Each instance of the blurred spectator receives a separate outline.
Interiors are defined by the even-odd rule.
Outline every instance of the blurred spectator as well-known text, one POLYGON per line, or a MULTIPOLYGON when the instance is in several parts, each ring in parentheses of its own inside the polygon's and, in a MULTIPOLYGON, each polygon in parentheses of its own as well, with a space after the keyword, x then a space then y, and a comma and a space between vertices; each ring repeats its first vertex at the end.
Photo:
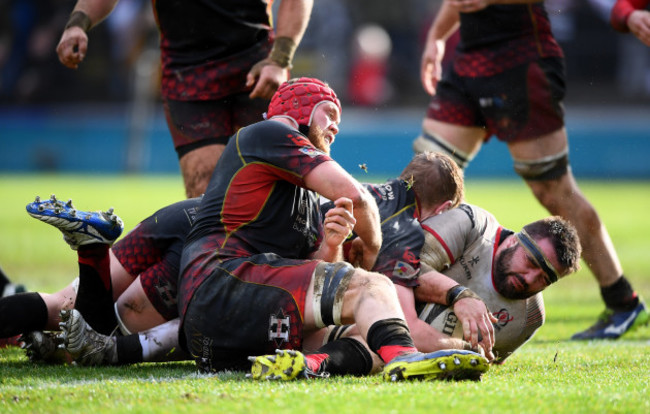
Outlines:
POLYGON ((348 0, 318 0, 314 2, 310 21, 295 57, 292 73, 294 77, 305 76, 315 77, 326 81, 337 93, 340 100, 346 101, 347 95, 346 91, 349 68, 351 46, 350 41, 354 27, 349 12, 348 0))

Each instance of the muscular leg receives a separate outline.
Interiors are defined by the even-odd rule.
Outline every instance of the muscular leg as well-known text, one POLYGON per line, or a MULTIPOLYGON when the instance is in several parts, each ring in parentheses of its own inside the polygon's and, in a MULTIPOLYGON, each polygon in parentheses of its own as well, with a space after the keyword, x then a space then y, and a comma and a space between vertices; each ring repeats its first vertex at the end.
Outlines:
MULTIPOLYGON (((422 128, 424 132, 442 139, 446 143, 468 155, 469 161, 477 154, 481 147, 485 136, 485 130, 482 128, 461 126, 435 120, 426 117, 423 121, 422 128)), ((453 157, 454 155, 436 148, 429 149, 435 152, 442 152, 453 157)), ((422 150, 427 150, 426 144, 422 150)))
POLYGON ((141 332, 167 322, 155 308, 146 295, 138 277, 136 281, 129 286, 116 302, 116 309, 124 328, 130 332, 141 332))
POLYGON ((197 148, 183 155, 179 160, 187 197, 190 198, 197 197, 203 194, 206 189, 213 171, 225 147, 223 144, 213 144, 197 148))
MULTIPOLYGON (((552 214, 563 216, 575 225, 583 248, 583 258, 600 285, 601 296, 607 308, 601 315, 596 323, 584 331, 574 334, 572 339, 615 339, 627 332, 650 321, 650 316, 645 305, 623 274, 622 267, 607 230, 593 207, 580 191, 570 169, 564 174, 536 179, 532 177, 526 177, 526 182, 542 205, 552 214)), ((549 134, 530 141, 509 144, 514 160, 523 161, 524 171, 530 167, 526 165, 526 161, 539 160, 554 154, 560 154, 567 149, 567 131, 563 128, 549 134)), ((551 161, 541 163, 547 166, 555 164, 551 161)))
MULTIPOLYGON (((567 173, 556 179, 548 180, 525 180, 539 202, 553 215, 559 215, 569 220, 577 229, 583 249, 583 258, 602 288, 615 283, 623 273, 621 265, 609 235, 596 210, 585 197, 580 190, 569 168, 567 173)), ((556 154, 568 147, 566 129, 561 129, 550 134, 531 140, 509 144, 510 151, 513 157, 518 160, 533 160, 556 154)))

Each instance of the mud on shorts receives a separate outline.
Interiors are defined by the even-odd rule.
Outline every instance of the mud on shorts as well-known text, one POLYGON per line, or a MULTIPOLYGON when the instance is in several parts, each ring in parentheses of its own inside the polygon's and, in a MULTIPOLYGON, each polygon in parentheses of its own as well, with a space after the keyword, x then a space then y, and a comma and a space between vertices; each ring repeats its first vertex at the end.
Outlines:
POLYGON ((486 140, 495 134, 500 141, 511 142, 529 139, 553 132, 564 126, 564 114, 562 102, 565 95, 565 87, 564 64, 562 58, 546 58, 521 65, 492 76, 480 77, 462 77, 452 70, 438 83, 436 93, 431 99, 426 116, 435 120, 470 127, 483 127, 487 129, 486 140))
POLYGON ((267 111, 269 101, 262 99, 249 99, 249 92, 245 92, 227 96, 217 100, 206 100, 184 101, 165 99, 163 103, 167 123, 177 153, 179 158, 193 150, 207 145, 218 144, 225 145, 233 134, 240 128, 263 120, 263 113, 267 111))
POLYGON ((192 354, 201 372, 216 372, 224 370, 250 370, 250 363, 246 357, 274 353, 275 349, 302 349, 303 325, 306 295, 311 281, 314 276, 314 310, 317 324, 325 326, 336 322, 338 308, 339 316, 344 293, 354 271, 351 265, 344 263, 328 263, 315 260, 296 260, 282 258, 274 254, 262 254, 221 263, 196 290, 183 316, 180 337, 181 346, 192 354))
MULTIPOLYGON (((168 249, 163 250, 157 247, 150 237, 141 237, 138 230, 142 227, 138 226, 112 246, 112 251, 118 260, 127 272, 135 278, 139 276, 141 285, 149 300, 159 314, 167 320, 178 318, 177 293, 180 257, 180 250, 168 249)), ((181 244, 178 249, 182 248, 181 244)))

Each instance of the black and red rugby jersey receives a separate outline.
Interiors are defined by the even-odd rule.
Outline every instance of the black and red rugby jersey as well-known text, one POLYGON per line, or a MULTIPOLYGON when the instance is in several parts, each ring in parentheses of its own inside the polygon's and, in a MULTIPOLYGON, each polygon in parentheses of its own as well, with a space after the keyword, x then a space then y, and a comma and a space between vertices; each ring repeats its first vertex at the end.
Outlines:
MULTIPOLYGON (((188 237, 188 244, 193 244, 192 250, 213 250, 220 261, 238 257, 245 257, 261 253, 274 253, 286 258, 305 259, 318 248, 322 239, 322 217, 320 213, 318 194, 304 188, 304 177, 321 163, 332 160, 329 156, 315 148, 306 137, 296 130, 276 121, 263 121, 241 129, 229 142, 217 165, 203 199, 194 225, 188 237)), ((183 260, 193 260, 192 256, 183 260)))

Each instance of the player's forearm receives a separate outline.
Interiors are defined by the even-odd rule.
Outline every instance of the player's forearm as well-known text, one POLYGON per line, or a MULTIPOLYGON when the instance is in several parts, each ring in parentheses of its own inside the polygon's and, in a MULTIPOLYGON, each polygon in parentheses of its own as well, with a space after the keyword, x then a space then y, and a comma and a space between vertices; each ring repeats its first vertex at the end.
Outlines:
POLYGON ((299 44, 308 25, 313 5, 313 0, 282 0, 279 5, 275 32, 277 37, 286 37, 291 38, 297 44, 299 44))
POLYGON ((427 37, 428 41, 434 41, 441 40, 445 41, 458 29, 460 20, 460 15, 457 9, 444 2, 437 14, 429 30, 427 37))
POLYGON ((282 68, 291 69, 294 54, 303 36, 308 24, 313 4, 313 0, 282 0, 278 10, 277 26, 275 30, 276 36, 273 47, 269 55, 269 59, 282 68))
POLYGON ((78 11, 84 13, 90 20, 90 28, 94 27, 107 17, 113 10, 119 0, 78 0, 71 14, 78 11))
POLYGON ((371 195, 367 193, 364 188, 360 186, 361 191, 358 197, 353 200, 353 214, 357 222, 354 228, 355 233, 363 240, 366 246, 378 252, 381 246, 382 240, 380 221, 380 217, 377 205, 371 195))
POLYGON ((409 328, 416 347, 420 352, 433 352, 444 349, 469 349, 469 344, 460 338, 453 338, 443 334, 425 322, 418 319, 418 320, 410 323, 409 328))
POLYGON ((450 305, 447 302, 447 294, 451 288, 458 285, 457 282, 441 273, 434 271, 429 271, 419 276, 418 280, 420 285, 415 290, 415 296, 418 301, 423 302, 437 303, 444 305, 450 305))

